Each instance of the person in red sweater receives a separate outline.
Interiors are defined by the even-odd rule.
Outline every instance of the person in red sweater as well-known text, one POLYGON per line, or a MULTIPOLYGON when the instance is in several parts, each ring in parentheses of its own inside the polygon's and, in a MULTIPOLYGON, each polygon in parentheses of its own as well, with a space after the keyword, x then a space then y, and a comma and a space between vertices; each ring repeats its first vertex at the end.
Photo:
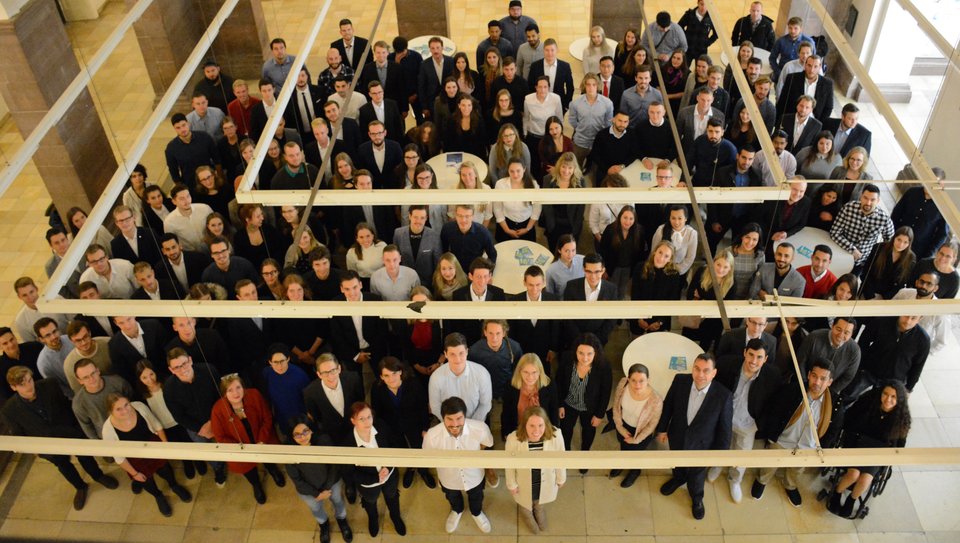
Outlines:
POLYGON ((831 289, 837 278, 833 272, 829 270, 832 259, 832 250, 829 246, 821 244, 816 246, 811 257, 811 264, 797 268, 798 273, 807 281, 803 295, 804 298, 825 299, 829 294, 831 289))

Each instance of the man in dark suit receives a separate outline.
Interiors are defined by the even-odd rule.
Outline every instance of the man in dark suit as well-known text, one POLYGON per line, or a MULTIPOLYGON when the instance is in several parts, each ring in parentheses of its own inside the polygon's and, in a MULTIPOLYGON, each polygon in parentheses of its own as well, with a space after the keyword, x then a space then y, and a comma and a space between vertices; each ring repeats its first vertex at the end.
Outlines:
POLYGON ((763 14, 761 1, 753 1, 750 6, 749 14, 737 20, 734 25, 731 38, 732 45, 738 46, 744 41, 751 41, 754 47, 770 51, 776 42, 776 37, 773 26, 773 20, 763 14))
POLYGON ((522 114, 524 106, 524 99, 527 94, 528 87, 527 82, 519 72, 514 57, 510 56, 503 59, 503 75, 497 77, 491 84, 491 96, 498 96, 501 90, 507 90, 510 94, 515 110, 522 114))
MULTIPOLYGON (((500 288, 491 284, 494 266, 492 261, 484 257, 477 257, 470 264, 468 274, 469 284, 453 292, 452 301, 478 302, 493 301, 506 301, 505 292, 500 288)), ((449 324, 450 332, 459 332, 466 337, 468 345, 472 345, 482 337, 482 321, 471 319, 466 320, 454 320, 449 324)))
POLYGON ((196 328, 196 318, 190 317, 172 317, 172 327, 176 335, 164 346, 166 353, 175 348, 182 349, 194 360, 214 366, 221 375, 226 375, 237 371, 241 369, 235 366, 226 343, 218 331, 210 328, 196 328))
POLYGON ((393 171, 403 160, 403 153, 401 145, 395 141, 386 139, 387 131, 384 123, 373 119, 366 128, 369 140, 359 145, 356 154, 356 168, 368 170, 371 174, 373 183, 373 188, 377 189, 392 188, 403 188, 397 186, 393 171), (376 153, 383 153, 382 166, 377 162, 376 153))
POLYGON ((817 135, 822 129, 822 123, 812 115, 815 100, 811 96, 803 95, 796 101, 796 114, 788 114, 781 117, 779 129, 787 133, 787 146, 786 150, 795 156, 804 148, 815 144, 817 135))
POLYGON ((319 87, 310 83, 311 79, 310 73, 305 66, 302 67, 298 76, 295 88, 291 97, 289 106, 292 110, 292 115, 294 123, 289 126, 296 129, 300 134, 302 141, 309 141, 312 131, 311 124, 314 119, 321 116, 326 97, 322 93, 319 87))
POLYGON ((138 321, 134 316, 113 316, 113 321, 118 327, 121 333, 114 334, 108 344, 110 358, 114 374, 118 375, 123 378, 129 383, 139 382, 135 370, 136 363, 143 359, 149 359, 154 366, 158 378, 163 379, 168 376, 166 369, 166 352, 164 348, 169 338, 168 330, 155 319, 142 319, 138 321))
POLYGON ((823 129, 831 132, 834 136, 834 148, 840 155, 845 157, 855 146, 863 147, 869 155, 872 145, 872 132, 858 122, 859 108, 853 103, 849 103, 843 106, 840 119, 832 118, 822 119, 823 129))
MULTIPOLYGON (((615 301, 621 299, 616 284, 602 280, 605 269, 602 256, 596 253, 585 255, 583 263, 585 277, 568 281, 564 290, 563 301, 615 301)), ((569 341, 581 334, 590 332, 596 335, 604 346, 607 342, 609 334, 617 325, 619 319, 579 319, 565 321, 566 335, 569 341)))
POLYGON ((452 74, 454 69, 454 63, 451 57, 443 55, 443 41, 438 37, 432 37, 429 42, 430 57, 424 60, 421 64, 418 76, 417 90, 417 96, 424 118, 431 121, 435 120, 433 115, 434 101, 442 89, 443 80, 452 74))
POLYGON ((177 289, 172 281, 165 278, 157 278, 153 267, 148 262, 137 262, 134 266, 134 275, 137 282, 140 286, 131 296, 131 299, 140 300, 175 300, 182 299, 178 296, 177 289))
POLYGON ((115 224, 120 231, 111 241, 110 246, 113 257, 123 259, 132 263, 143 262, 153 263, 161 257, 160 244, 155 233, 148 228, 136 226, 133 210, 125 205, 117 205, 112 212, 115 224))
POLYGON ((422 56, 417 52, 408 50, 408 41, 400 35, 393 39, 392 44, 394 52, 388 55, 388 59, 391 64, 397 64, 400 68, 404 98, 397 102, 405 119, 409 110, 413 110, 416 121, 419 125, 422 121, 422 109, 418 95, 418 81, 420 66, 423 61, 422 56))
MULTIPOLYGON (((316 364, 318 379, 306 387, 303 392, 304 403, 307 413, 324 434, 328 435, 333 444, 338 446, 355 447, 352 424, 350 420, 350 408, 353 403, 363 401, 365 397, 362 379, 362 373, 351 371, 344 372, 336 356, 329 353, 323 353, 318 358, 316 364)), ((357 491, 354 477, 353 466, 344 465, 341 470, 345 485, 345 491, 348 501, 355 503, 357 491)))
MULTIPOLYGON (((367 84, 367 89, 370 101, 359 108, 359 127, 368 127, 372 121, 380 121, 386 130, 386 139, 401 145, 405 138, 404 122, 397 104, 394 100, 384 97, 384 89, 379 80, 375 79, 367 84)), ((370 140, 368 132, 363 138, 364 142, 370 140)))
POLYGON ((696 96, 696 104, 688 106, 680 110, 677 116, 677 125, 682 144, 687 155, 691 154, 694 142, 698 137, 706 133, 706 119, 719 119, 722 124, 724 120, 724 114, 720 109, 713 107, 714 97, 713 92, 705 86, 700 88, 696 96), (703 126, 703 132, 697 132, 697 126, 703 126), (703 124, 699 125, 699 120, 703 120, 703 124))
MULTIPOLYGON (((369 364, 375 375, 377 374, 377 365, 382 358, 388 354, 386 321, 374 316, 366 316, 362 318, 360 330, 358 330, 352 317, 335 316, 330 319, 331 341, 334 354, 345 363, 351 372, 362 375, 363 364, 369 364)), ((361 291, 361 282, 358 274, 352 270, 341 272, 340 289, 343 296, 342 300, 353 303, 359 303, 365 301, 382 301, 381 297, 375 294, 361 291)))
POLYGON ((312 133, 313 137, 305 144, 304 153, 307 163, 312 165, 323 172, 325 178, 329 178, 335 171, 332 166, 338 154, 347 152, 345 144, 340 140, 334 140, 330 138, 330 127, 326 120, 321 118, 316 118, 312 123, 312 133), (329 155, 329 162, 325 163, 323 160, 324 155, 330 145, 334 146, 329 155))
POLYGON ((600 71, 599 75, 600 79, 598 86, 599 93, 610 99, 613 102, 615 110, 619 108, 621 98, 623 94, 625 87, 623 79, 619 76, 614 74, 614 59, 609 56, 603 56, 600 61, 600 71))
POLYGON ((812 116, 821 121, 830 118, 834 107, 834 82, 829 78, 820 74, 822 64, 821 57, 811 54, 806 60, 802 72, 791 73, 784 79, 783 92, 777 98, 777 115, 782 116, 787 113, 792 106, 801 96, 810 95, 808 86, 815 85, 815 89, 812 95, 815 101, 812 112, 812 116))
POLYGON ((557 58, 558 46, 557 41, 551 38, 544 41, 543 58, 531 63, 528 80, 531 93, 535 92, 536 81, 542 76, 547 75, 550 79, 551 86, 550 91, 560 96, 563 111, 566 112, 573 97, 575 87, 574 86, 571 67, 568 63, 557 58))
POLYGON ((175 288, 179 299, 185 299, 191 286, 201 281, 203 271, 213 262, 209 256, 202 253, 182 250, 178 237, 173 233, 166 233, 160 239, 163 258, 159 259, 154 268, 159 271, 159 278, 170 280, 175 288))
POLYGON ((333 135, 333 139, 342 143, 345 152, 355 159, 357 149, 361 143, 361 138, 359 126, 356 120, 342 116, 339 104, 334 101, 327 101, 324 105, 324 115, 328 122, 329 133, 333 135), (335 129, 338 122, 340 123, 339 130, 335 129))
POLYGON ((409 209, 409 225, 397 228, 393 235, 393 243, 399 248, 401 256, 401 264, 416 270, 422 285, 431 285, 433 274, 439 262, 439 258, 443 254, 439 229, 433 229, 426 226, 428 212, 426 205, 412 205, 409 209))
MULTIPOLYGON (((721 384, 713 382, 717 372, 715 359, 708 353, 702 353, 693 363, 692 374, 676 374, 664 401, 663 410, 657 428, 657 441, 669 444, 671 450, 727 450, 731 444, 733 407, 731 392, 721 384)), ((673 469, 673 476, 659 488, 662 495, 670 495, 685 484, 692 499, 692 512, 695 519, 703 519, 705 512, 703 502, 704 485, 707 469, 702 467, 678 467, 673 469)))
MULTIPOLYGON (((251 383, 259 382, 262 371, 267 365, 267 348, 276 341, 276 322, 262 317, 244 317, 242 318, 229 318, 227 324, 228 346, 234 359, 234 366, 240 369, 241 375, 251 383)), ((235 284, 235 295, 238 300, 253 302, 258 301, 257 286, 248 279, 242 279, 235 284)))
MULTIPOLYGON (((548 376, 551 374, 551 364, 555 360, 560 349, 558 345, 560 328, 558 321, 540 318, 534 319, 519 319, 509 320, 511 336, 519 342, 525 353, 534 353, 538 355, 548 376)), ((509 296, 509 300, 534 303, 541 302, 559 301, 559 297, 545 290, 546 280, 543 270, 539 266, 533 265, 525 269, 523 281, 526 291, 509 296)))
MULTIPOLYGON (((711 252, 715 252, 717 245, 731 227, 736 234, 743 224, 750 221, 750 204, 708 204, 706 225, 708 242, 711 248, 711 252)), ((762 186, 762 179, 752 166, 756 153, 753 149, 745 148, 739 150, 735 163, 721 168, 717 171, 714 186, 731 187, 744 186, 755 187, 762 186)))
MULTIPOLYGON (((341 237, 352 239, 354 235, 356 226, 361 222, 372 223, 378 237, 388 244, 393 243, 393 234, 398 225, 396 215, 392 206, 375 205, 343 206, 343 213, 341 231, 341 237)), ((365 169, 356 170, 354 177, 355 190, 373 190, 373 182, 371 172, 365 169)))
POLYGON ((402 69, 400 64, 388 61, 389 52, 387 42, 378 40, 373 46, 373 62, 365 64, 361 71, 357 90, 366 94, 369 100, 369 84, 373 81, 379 81, 384 91, 384 98, 394 101, 404 113, 408 107, 407 102, 407 96, 404 90, 402 69))
MULTIPOLYGON (((274 93, 274 84, 268 80, 262 79, 259 83, 259 87, 263 100, 254 106, 251 112, 251 118, 250 137, 255 141, 259 141, 269 118, 267 111, 267 107, 272 111, 276 104, 276 99, 274 93)), ((285 122, 291 126, 296 126, 290 107, 290 102, 282 114, 285 122)))
POLYGON ((715 354, 720 368, 732 358, 736 362, 742 360, 743 350, 751 339, 757 339, 761 340, 768 355, 775 355, 778 341, 772 334, 766 332, 767 317, 748 317, 744 319, 743 326, 729 330, 722 335, 719 342, 715 354))
MULTIPOLYGON (((358 71, 361 57, 368 44, 368 40, 364 38, 354 36, 354 30, 351 20, 346 18, 339 21, 339 31, 342 39, 330 42, 330 47, 338 49, 344 62, 356 71, 358 71)), ((368 54, 365 63, 369 63, 373 61, 372 55, 368 54)))

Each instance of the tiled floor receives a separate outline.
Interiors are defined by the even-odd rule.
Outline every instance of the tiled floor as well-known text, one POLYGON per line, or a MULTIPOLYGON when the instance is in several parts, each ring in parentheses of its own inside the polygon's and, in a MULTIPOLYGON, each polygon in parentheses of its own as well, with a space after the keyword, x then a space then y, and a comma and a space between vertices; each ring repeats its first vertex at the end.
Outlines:
MULTIPOLYGON (((844 521, 827 514, 812 496, 822 484, 811 474, 804 490, 805 504, 800 510, 791 507, 775 483, 759 503, 747 498, 741 506, 732 504, 725 484, 706 485, 707 518, 693 522, 683 490, 666 499, 657 492, 667 473, 649 472, 627 491, 598 471, 583 477, 573 472, 556 503, 547 506, 552 528, 543 536, 533 537, 518 519, 512 500, 503 488, 487 491, 487 510, 495 527, 491 536, 484 536, 467 520, 453 537, 445 534, 442 526, 446 505, 439 491, 427 491, 420 481, 400 498, 412 541, 484 541, 699 542, 960 542, 960 526, 954 505, 960 500, 960 471, 927 468, 897 469, 883 496, 873 502, 873 513, 863 521, 844 521)), ((33 465, 10 512, 0 528, 0 538, 20 541, 35 538, 75 541, 232 541, 316 541, 315 525, 290 486, 279 490, 267 482, 268 503, 257 507, 244 480, 233 476, 226 489, 218 490, 209 478, 187 484, 196 497, 192 504, 174 503, 174 517, 161 518, 148 495, 132 497, 126 487, 113 491, 95 488, 83 512, 71 511, 71 492, 52 465, 39 459, 33 465)), ((45 283, 42 265, 48 255, 42 236, 47 224, 42 214, 50 199, 33 166, 29 166, 0 202, 0 292, 8 293, 0 303, 0 322, 9 322, 21 303, 12 296, 12 281, 27 274, 45 283)), ((129 33, 94 80, 94 99, 117 154, 126 151, 150 113, 154 100, 136 40, 129 33)), ((960 384, 960 344, 953 337, 946 349, 932 357, 910 400, 915 419, 908 446, 960 446, 960 403, 955 392, 960 384)), ((559 39, 561 58, 572 61, 565 45, 587 33, 588 2, 572 0, 526 0, 524 11, 539 20, 545 36, 559 39)), ((301 43, 321 2, 302 0, 262 0, 270 35, 285 37, 292 52, 301 43)), ((484 36, 486 20, 502 16, 505 2, 449 1, 451 37, 461 49, 471 51, 484 36)), ((322 68, 326 44, 336 37, 336 20, 351 16, 359 35, 368 36, 378 5, 336 0, 307 63, 315 74, 322 68)), ((109 1, 99 22, 74 23, 67 27, 81 61, 93 54, 126 10, 121 0, 109 1)), ((892 137, 875 128, 873 170, 881 177, 892 178, 905 161, 892 137)), ((143 161, 155 181, 166 178, 162 148, 171 135, 163 124, 143 161)), ((0 125, 0 163, 12 155, 23 140, 10 122, 0 125)), ((357 542, 366 541, 365 517, 358 505, 349 507, 357 542)), ((388 1, 378 36, 396 35, 394 2, 388 1)), ((722 1, 727 28, 746 8, 747 2, 722 1)), ((609 350, 615 368, 627 337, 622 330, 615 333, 609 350)), ((867 126, 880 127, 875 110, 867 104, 860 119, 867 126)), ((678 17, 681 7, 659 0, 646 5, 650 15, 666 5, 678 17)), ((595 449, 616 449, 612 433, 599 437, 595 449)), ((925 112, 915 104, 893 106, 906 116, 925 112)), ((389 521, 379 541, 399 541, 389 521)), ((580 78, 580 64, 573 61, 575 78, 580 78)), ((766 11, 776 12, 776 3, 766 2, 766 11)), ((12 466, 0 480, 5 485, 12 466)))

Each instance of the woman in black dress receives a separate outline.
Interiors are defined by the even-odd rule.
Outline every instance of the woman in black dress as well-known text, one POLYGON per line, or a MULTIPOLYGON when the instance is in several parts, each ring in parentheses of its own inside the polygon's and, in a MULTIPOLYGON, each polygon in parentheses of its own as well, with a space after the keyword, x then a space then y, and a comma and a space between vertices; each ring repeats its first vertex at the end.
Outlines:
MULTIPOLYGON (((633 275, 633 284, 631 292, 631 300, 664 301, 672 301, 681 299, 683 277, 679 273, 673 261, 674 249, 672 242, 668 241, 660 241, 645 262, 637 267, 633 275)), ((667 315, 648 318, 640 318, 629 321, 631 333, 638 335, 660 331, 670 331, 671 316, 667 315)))

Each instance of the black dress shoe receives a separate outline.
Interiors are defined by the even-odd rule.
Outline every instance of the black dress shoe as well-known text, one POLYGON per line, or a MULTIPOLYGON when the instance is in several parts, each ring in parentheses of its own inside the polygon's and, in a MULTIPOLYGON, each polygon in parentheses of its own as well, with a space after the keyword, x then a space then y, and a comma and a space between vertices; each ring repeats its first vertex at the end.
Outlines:
POLYGON ((391 519, 394 525, 396 531, 398 535, 402 536, 406 536, 407 530, 405 524, 402 518, 398 517, 392 517, 391 515, 391 519))
POLYGON ((171 517, 173 513, 172 514, 172 509, 167 499, 161 494, 155 496, 159 511, 164 517, 171 517))
POLYGON ((609 473, 609 477, 612 478, 619 476, 622 472, 622 470, 620 469, 611 469, 609 473))
POLYGON ((685 484, 683 480, 675 478, 671 478, 660 487, 660 493, 665 496, 668 496, 674 493, 674 492, 685 484))
POLYGON ((266 501, 266 496, 264 491, 262 488, 254 489, 254 497, 258 504, 264 504, 266 501))
POLYGON ((702 520, 705 515, 705 509, 702 501, 697 501, 692 504, 692 511, 693 517, 697 520, 702 520))
POLYGON ((345 489, 345 494, 347 501, 351 504, 356 503, 357 495, 357 491, 355 486, 347 485, 345 489))
POLYGON ((765 485, 759 482, 759 480, 755 480, 752 486, 751 490, 751 494, 754 499, 759 500, 762 496, 765 489, 765 485))
POLYGON ((196 468, 193 461, 187 460, 182 461, 184 474, 187 480, 191 480, 195 478, 196 474, 196 468))
POLYGON ((284 487, 286 483, 285 477, 279 469, 275 468, 268 471, 273 480, 277 487, 284 487))
POLYGON ((800 493, 798 489, 785 489, 786 494, 790 503, 795 507, 800 507, 802 504, 802 498, 800 493))
POLYGON ((404 474, 402 483, 404 488, 410 488, 414 481, 416 470, 412 468, 408 468, 404 474))
POLYGON ((177 484, 175 485, 171 485, 171 490, 182 502, 187 503, 192 502, 192 496, 188 489, 181 485, 177 484))
POLYGON ((73 501, 73 506, 74 510, 79 511, 83 509, 85 505, 87 497, 88 491, 88 487, 82 487, 84 488, 77 489, 73 501))
POLYGON ((117 479, 110 475, 103 474, 95 480, 103 486, 108 489, 117 489, 119 485, 117 479))
POLYGON ((352 530, 346 518, 342 519, 336 519, 338 525, 343 538, 346 543, 352 543, 353 539, 353 535, 352 530))
POLYGON ((630 470, 621 482, 620 486, 623 488, 628 488, 632 486, 641 474, 641 470, 637 469, 638 470, 630 470))
POLYGON ((376 537, 379 533, 379 517, 368 517, 368 530, 370 537, 376 537))
POLYGON ((194 461, 194 466, 198 475, 202 476, 206 475, 207 471, 207 466, 206 462, 202 461, 194 461))
POLYGON ((330 526, 329 519, 327 522, 322 523, 318 523, 320 531, 320 543, 331 543, 330 526))
POLYGON ((428 469, 423 469, 425 470, 419 472, 425 484, 428 488, 432 489, 436 488, 437 484, 435 479, 428 469))

